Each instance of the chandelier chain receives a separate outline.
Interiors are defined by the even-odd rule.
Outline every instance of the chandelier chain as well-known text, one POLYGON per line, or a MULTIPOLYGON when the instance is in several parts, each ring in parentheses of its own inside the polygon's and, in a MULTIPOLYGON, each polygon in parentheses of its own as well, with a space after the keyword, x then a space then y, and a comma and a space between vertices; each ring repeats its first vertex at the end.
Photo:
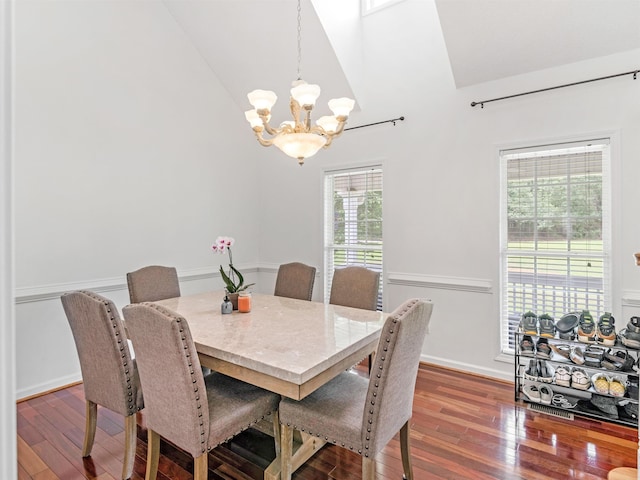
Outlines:
POLYGON ((301 21, 301 0, 298 0, 297 7, 297 79, 301 81, 301 21))

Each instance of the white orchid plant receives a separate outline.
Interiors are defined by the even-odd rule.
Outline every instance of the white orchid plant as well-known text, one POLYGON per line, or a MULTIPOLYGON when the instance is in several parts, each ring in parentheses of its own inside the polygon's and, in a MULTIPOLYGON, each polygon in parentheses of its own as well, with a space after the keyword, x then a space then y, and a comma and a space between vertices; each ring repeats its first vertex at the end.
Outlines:
POLYGON ((228 293, 238 293, 245 290, 255 283, 244 285, 244 278, 241 273, 234 267, 231 248, 235 242, 234 238, 230 237, 218 236, 211 248, 214 253, 221 254, 228 253, 229 257, 229 271, 227 274, 221 265, 219 270, 222 278, 225 283, 225 288, 228 293))

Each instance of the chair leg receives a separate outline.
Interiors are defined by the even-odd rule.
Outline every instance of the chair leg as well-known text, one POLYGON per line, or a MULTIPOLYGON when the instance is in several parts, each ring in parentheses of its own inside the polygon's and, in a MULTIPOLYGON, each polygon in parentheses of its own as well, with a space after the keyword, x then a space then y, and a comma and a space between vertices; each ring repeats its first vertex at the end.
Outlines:
POLYGON ((125 480, 129 479, 132 475, 135 458, 136 448, 136 439, 137 441, 136 432, 137 426, 136 419, 136 415, 133 414, 125 417, 125 451, 123 464, 122 479, 125 480))
POLYGON ((276 457, 281 455, 281 435, 279 419, 279 413, 277 409, 273 414, 273 431, 276 457))
POLYGON ((85 429, 85 433, 82 453, 82 457, 90 456, 95 437, 97 421, 97 404, 86 399, 85 429))
POLYGON ((362 480, 376 480, 376 464, 374 458, 366 457, 362 456, 362 480))
POLYGON ((293 428, 282 423, 281 428, 281 473, 280 480, 291 480, 292 470, 293 440, 293 428))
POLYGON ((373 365, 373 354, 369 354, 368 363, 368 371, 370 377, 373 365))
POLYGON ((145 480, 156 480, 158 468, 160 449, 160 435, 151 429, 147 430, 148 435, 147 439, 148 445, 147 458, 147 462, 145 480))
POLYGON ((403 466, 404 474, 403 478, 407 480, 413 480, 413 475, 412 470, 410 450, 410 431, 409 420, 401 427, 400 434, 400 440, 401 454, 403 466))
POLYGON ((207 480, 208 476, 208 451, 199 456, 194 458, 194 480, 207 480))

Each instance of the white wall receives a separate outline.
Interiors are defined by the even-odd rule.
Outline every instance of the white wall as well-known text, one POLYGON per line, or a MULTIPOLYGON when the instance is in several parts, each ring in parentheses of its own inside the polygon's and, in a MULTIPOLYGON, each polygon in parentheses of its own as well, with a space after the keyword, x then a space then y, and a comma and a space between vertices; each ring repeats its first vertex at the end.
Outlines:
POLYGON ((305 162, 304 171, 276 162, 260 165, 263 190, 260 206, 261 232, 281 231, 295 240, 285 246, 279 237, 261 235, 260 262, 270 263, 300 257, 321 268, 322 264, 322 169, 355 163, 384 161, 385 306, 389 311, 411 296, 430 297, 435 303, 429 337, 422 352, 424 360, 500 378, 513 378, 513 364, 495 360, 499 355, 499 165, 497 153, 498 145, 528 143, 617 131, 619 141, 614 146, 614 301, 611 307, 621 329, 631 314, 640 312, 640 274, 632 258, 640 246, 638 181, 640 174, 640 80, 625 77, 488 104, 483 109, 470 107, 470 102, 639 69, 640 50, 462 89, 455 89, 434 5, 429 2, 407 1, 385 10, 385 15, 372 14, 363 20, 364 68, 366 108, 350 117, 349 125, 358 125, 406 115, 406 121, 395 126, 383 125, 345 132, 330 148, 305 162), (411 76, 403 75, 407 65, 412 65, 411 76))
POLYGON ((247 152, 252 136, 242 115, 161 2, 112 2, 25 1, 16 3, 16 170, 15 174, 17 322, 17 398, 80 379, 75 347, 58 297, 62 292, 79 288, 95 289, 122 305, 128 303, 125 273, 151 263, 176 266, 187 290, 222 287, 222 281, 211 276, 227 258, 213 256, 209 248, 218 235, 235 235, 234 260, 238 266, 252 266, 255 273, 258 241, 256 215, 258 177, 251 173, 255 166, 247 152))

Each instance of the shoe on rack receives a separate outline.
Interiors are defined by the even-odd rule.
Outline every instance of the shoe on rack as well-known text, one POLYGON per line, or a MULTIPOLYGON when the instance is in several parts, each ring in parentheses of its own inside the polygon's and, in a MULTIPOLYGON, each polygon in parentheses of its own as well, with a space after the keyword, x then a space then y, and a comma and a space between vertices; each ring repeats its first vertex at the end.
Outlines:
POLYGON ((553 319, 550 315, 546 314, 542 314, 538 319, 539 328, 540 336, 550 338, 555 338, 556 329, 555 324, 553 319))
POLYGON ((540 403, 547 405, 551 405, 552 400, 553 396, 553 391, 550 386, 546 385, 541 385, 538 390, 540 397, 540 403))
POLYGON ((585 343, 596 343, 596 326, 594 321, 591 315, 588 310, 583 310, 580 316, 578 327, 578 341, 585 343))
POLYGON ((524 378, 528 380, 535 381, 539 380, 538 379, 538 365, 536 360, 532 358, 529 362, 529 367, 525 370, 524 374, 524 378))
POLYGON ((592 383, 597 393, 602 394, 609 394, 610 386, 610 378, 603 373, 596 373, 591 379, 591 383, 592 383))
POLYGON ((572 381, 571 386, 576 389, 583 390, 588 390, 591 385, 591 382, 589 377, 584 370, 580 368, 574 367, 572 371, 572 381))
POLYGON ((571 380, 572 376, 568 368, 564 366, 560 366, 556 369, 555 376, 555 383, 560 386, 569 387, 571 386, 571 380))
POLYGON ((632 316, 627 324, 626 328, 621 331, 618 335, 622 343, 626 346, 630 348, 636 349, 640 349, 640 317, 636 316, 632 316))
POLYGON ((526 356, 534 356, 535 354, 534 344, 532 338, 528 335, 524 335, 520 342, 520 351, 521 355, 526 356))
POLYGON ((597 328, 597 341, 602 344, 607 346, 611 346, 615 345, 616 339, 616 334, 614 325, 615 321, 614 317, 609 312, 605 312, 604 314, 599 317, 597 328))
POLYGON ((559 338, 565 340, 573 341, 575 338, 575 330, 578 325, 579 321, 579 314, 575 313, 567 313, 558 320, 555 325, 559 338))
POLYGON ((523 387, 523 392, 525 396, 529 399, 529 401, 536 403, 540 403, 541 399, 541 395, 539 390, 537 386, 532 384, 528 384, 523 387))
POLYGON ((605 354, 610 350, 603 347, 592 345, 586 347, 584 354, 584 365, 588 367, 597 368, 601 368, 603 359, 605 354))
POLYGON ((575 346, 571 348, 570 355, 570 360, 574 363, 578 365, 583 365, 585 362, 584 356, 582 348, 575 346))
POLYGON ((609 394, 616 397, 624 397, 626 390, 626 381, 618 376, 614 376, 610 379, 609 388, 609 394))
POLYGON ((571 347, 567 344, 553 344, 553 343, 549 345, 553 352, 562 357, 568 360, 570 359, 571 349, 571 347))
POLYGON ((530 311, 523 314, 520 321, 520 330, 526 334, 531 335, 538 335, 538 318, 536 314, 530 311))
POLYGON ((634 359, 628 352, 619 350, 615 352, 606 352, 602 361, 602 367, 608 370, 615 371, 631 371, 633 367, 634 363, 634 359))
POLYGON ((537 360, 538 382, 548 383, 553 383, 554 373, 553 368, 544 360, 537 360))
POLYGON ((537 358, 549 359, 551 355, 551 349, 548 342, 547 338, 540 337, 536 343, 537 358))
POLYGON ((590 403, 611 418, 618 419, 619 415, 616 403, 616 399, 606 396, 597 394, 593 394, 591 398, 590 403))
POLYGON ((640 387, 639 381, 639 377, 635 375, 628 375, 627 378, 628 385, 627 386, 627 390, 629 397, 637 400, 638 398, 640 387))

